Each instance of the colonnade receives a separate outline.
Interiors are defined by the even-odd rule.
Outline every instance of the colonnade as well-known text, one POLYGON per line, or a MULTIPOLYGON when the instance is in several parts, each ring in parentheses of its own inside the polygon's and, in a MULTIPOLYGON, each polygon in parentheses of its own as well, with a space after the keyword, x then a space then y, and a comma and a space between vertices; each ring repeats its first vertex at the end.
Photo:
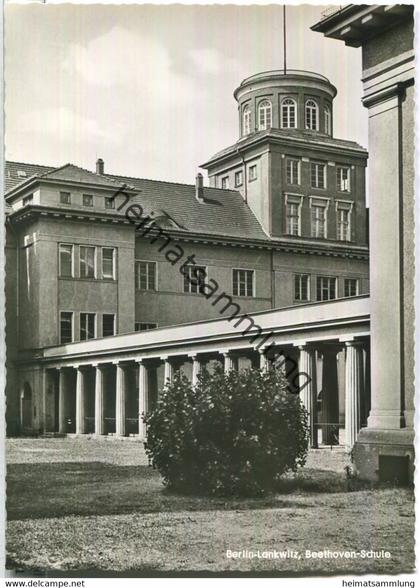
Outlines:
POLYGON ((153 357, 137 357, 121 360, 113 358, 106 361, 78 364, 66 364, 46 370, 47 377, 53 378, 57 389, 58 415, 57 432, 62 433, 124 436, 135 435, 142 440, 146 440, 146 428, 143 418, 156 402, 159 385, 157 372, 164 375, 160 377, 160 387, 172 381, 175 371, 182 368, 188 373, 193 385, 197 384, 201 368, 210 361, 220 361, 226 372, 251 367, 264 370, 282 369, 288 378, 290 390, 298 393, 308 413, 312 447, 317 447, 319 443, 331 445, 339 443, 338 429, 344 425, 344 443, 349 450, 354 446, 361 425, 366 421, 369 408, 368 371, 368 340, 353 339, 346 341, 297 342, 278 349, 271 347, 267 349, 220 350, 202 353, 197 351, 153 357), (338 353, 341 359, 341 381, 338 375, 338 353))

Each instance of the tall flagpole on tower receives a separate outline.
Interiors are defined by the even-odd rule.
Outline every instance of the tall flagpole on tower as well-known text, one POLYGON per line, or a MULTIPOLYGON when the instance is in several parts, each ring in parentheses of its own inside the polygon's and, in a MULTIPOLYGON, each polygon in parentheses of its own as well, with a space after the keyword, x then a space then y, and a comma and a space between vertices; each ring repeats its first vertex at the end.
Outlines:
POLYGON ((287 71, 286 60, 286 5, 283 5, 283 44, 284 64, 284 73, 286 76, 287 71))

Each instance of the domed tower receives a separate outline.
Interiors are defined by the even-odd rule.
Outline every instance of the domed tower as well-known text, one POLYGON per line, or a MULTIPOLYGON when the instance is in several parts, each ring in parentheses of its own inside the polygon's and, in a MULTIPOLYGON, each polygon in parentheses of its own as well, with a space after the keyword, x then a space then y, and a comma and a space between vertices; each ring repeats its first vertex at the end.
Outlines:
POLYGON ((322 243, 342 241, 355 245, 366 246, 365 172, 367 151, 355 142, 334 138, 333 133, 333 102, 338 90, 327 78, 319 74, 305 71, 289 70, 264 72, 246 78, 233 93, 238 104, 239 124, 239 138, 235 144, 218 153, 202 166, 208 171, 210 186, 238 190, 254 212, 268 236, 274 238, 322 243))
POLYGON ((266 130, 270 128, 298 131, 307 131, 332 136, 333 122, 332 114, 333 110, 333 101, 338 91, 324 76, 310 72, 290 70, 285 74, 279 71, 262 72, 245 79, 235 91, 234 96, 237 101, 240 121, 240 138, 245 137, 253 133, 266 130))

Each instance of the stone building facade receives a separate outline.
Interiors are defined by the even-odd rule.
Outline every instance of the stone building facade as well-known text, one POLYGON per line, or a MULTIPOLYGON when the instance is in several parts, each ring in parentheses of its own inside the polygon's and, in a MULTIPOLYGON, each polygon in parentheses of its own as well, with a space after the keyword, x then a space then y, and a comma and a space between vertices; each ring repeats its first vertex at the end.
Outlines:
MULTIPOLYGON (((355 143, 333 138, 333 100, 337 91, 329 81, 316 73, 291 72, 267 72, 246 79, 234 93, 239 105, 240 137, 236 144, 211 158, 203 167, 208 171, 210 187, 204 187, 201 173, 192 185, 119 176, 107 172, 101 159, 93 172, 70 164, 57 168, 26 163, 9 162, 6 167, 7 241, 6 245, 7 343, 7 411, 8 433, 44 431, 58 421, 58 403, 48 411, 43 391, 45 374, 37 361, 48 348, 96 339, 192 322, 228 317, 233 307, 243 314, 366 294, 369 288, 365 193, 366 151, 355 143), (141 207, 145 220, 140 231, 126 216, 127 206, 141 207), (204 282, 211 280, 225 297, 209 300, 204 289, 204 282), (174 254, 170 255, 161 245, 169 237, 174 254)), ((161 382, 164 367, 156 377, 161 382)))

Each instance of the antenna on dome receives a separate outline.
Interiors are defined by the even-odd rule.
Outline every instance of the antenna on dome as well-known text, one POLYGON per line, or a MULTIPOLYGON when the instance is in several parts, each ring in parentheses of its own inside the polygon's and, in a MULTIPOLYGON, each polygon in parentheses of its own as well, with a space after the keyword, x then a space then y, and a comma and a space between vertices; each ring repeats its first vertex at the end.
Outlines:
POLYGON ((284 74, 285 76, 287 72, 286 59, 286 5, 283 5, 283 44, 284 64, 284 74))

